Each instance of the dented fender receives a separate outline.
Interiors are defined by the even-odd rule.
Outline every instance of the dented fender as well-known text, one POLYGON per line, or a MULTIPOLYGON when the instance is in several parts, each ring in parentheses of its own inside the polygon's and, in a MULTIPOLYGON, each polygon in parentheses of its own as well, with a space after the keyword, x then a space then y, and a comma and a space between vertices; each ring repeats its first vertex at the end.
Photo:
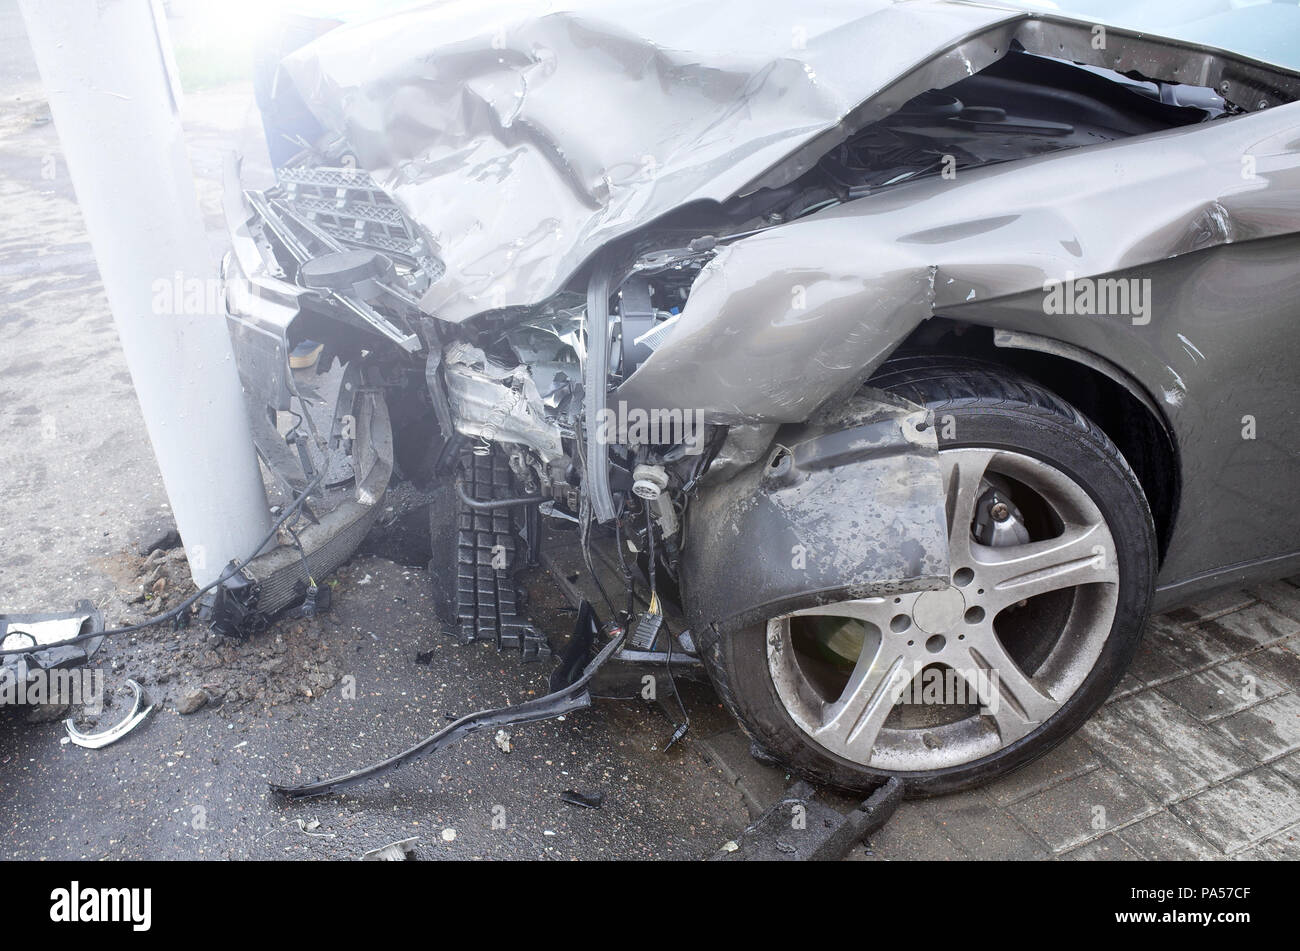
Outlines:
MULTIPOLYGON (((1230 244, 1286 235, 1296 228, 1291 209, 1300 204, 1300 102, 1201 126, 1178 129, 963 172, 954 179, 934 178, 895 186, 724 246, 701 271, 673 331, 616 393, 633 408, 700 410, 716 424, 792 422, 808 418, 821 404, 863 382, 911 331, 931 315, 957 315, 1020 293, 1046 296, 1051 286, 1078 278, 1125 274, 1143 266, 1230 244), (1247 158, 1258 171, 1252 178, 1241 174, 1247 158)), ((1154 393, 1177 385, 1177 375, 1167 369, 1179 353, 1151 352, 1151 335, 1136 334, 1111 320, 1047 315, 1020 329, 1063 338, 1087 326, 1126 336, 1136 368, 1126 367, 1154 393)))
POLYGON ((688 510, 687 541, 683 554, 685 579, 709 579, 707 588, 686 590, 686 606, 693 630, 740 628, 803 607, 908 591, 940 589, 948 584, 948 540, 943 479, 934 429, 925 409, 878 390, 865 390, 833 411, 805 424, 780 428, 769 453, 729 481, 703 489, 688 510))

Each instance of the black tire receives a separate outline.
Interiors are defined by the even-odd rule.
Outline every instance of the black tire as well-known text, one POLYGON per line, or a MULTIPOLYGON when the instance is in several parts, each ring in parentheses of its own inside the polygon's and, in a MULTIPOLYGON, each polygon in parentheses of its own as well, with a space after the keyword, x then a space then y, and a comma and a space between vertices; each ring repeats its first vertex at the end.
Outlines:
MULTIPOLYGON (((1010 450, 1045 462, 1071 477, 1097 505, 1115 541, 1118 576, 1118 602, 1110 632, 1091 672, 1059 710, 1034 731, 982 759, 942 769, 898 773, 910 797, 944 794, 991 781, 1043 755, 1080 727, 1107 698, 1131 662, 1148 615, 1157 565, 1157 545, 1151 512, 1137 478, 1111 440, 1087 418, 1038 383, 998 365, 960 358, 911 356, 889 360, 869 383, 932 409, 942 449, 970 447, 1010 450), (954 431, 960 438, 944 438, 945 430, 954 431), (950 415, 956 427, 940 425, 950 415)), ((721 698, 760 750, 811 781, 857 792, 876 787, 892 774, 849 761, 820 746, 794 722, 780 699, 768 668, 765 624, 736 630, 708 631, 701 639, 703 659, 721 698)))

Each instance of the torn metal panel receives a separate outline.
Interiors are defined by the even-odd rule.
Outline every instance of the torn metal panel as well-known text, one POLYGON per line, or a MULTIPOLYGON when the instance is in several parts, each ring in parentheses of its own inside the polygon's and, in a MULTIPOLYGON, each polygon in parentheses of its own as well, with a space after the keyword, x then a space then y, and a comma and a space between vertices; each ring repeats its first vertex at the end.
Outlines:
POLYGON ((513 4, 430 4, 333 31, 285 59, 284 68, 322 124, 346 137, 365 169, 428 234, 447 270, 420 300, 424 311, 456 323, 487 310, 538 303, 555 294, 599 247, 693 201, 719 201, 794 179, 843 136, 888 114, 919 92, 971 75, 1005 54, 1014 40, 1029 51, 1215 87, 1249 110, 1295 99, 1300 82, 1240 56, 1114 29, 1098 50, 1090 24, 986 6, 927 0, 905 4, 836 0, 813 10, 781 4, 627 2, 613 9, 597 0, 573 0, 522 15, 513 4))
MULTIPOLYGON (((701 408, 711 423, 793 422, 806 418, 829 398, 861 382, 921 320, 1017 293, 1045 294, 1052 282, 1116 273, 1211 247, 1294 232, 1300 208, 1300 102, 1257 113, 1050 155, 899 185, 734 242, 702 269, 673 333, 617 391, 618 398, 645 409, 701 408), (1243 156, 1254 162, 1258 175, 1243 177, 1243 156)), ((1035 330, 1086 319, 1043 315, 1035 330)), ((1129 371, 1144 381, 1154 373, 1129 371)))
POLYGON ((535 449, 544 461, 549 462, 563 455, 560 429, 547 418, 546 408, 529 366, 522 364, 512 367, 502 365, 468 342, 459 341, 448 345, 444 351, 443 374, 457 430, 487 446, 495 442, 524 444, 535 449))
POLYGON ((796 607, 917 590, 939 589, 948 584, 948 539, 944 486, 935 433, 925 410, 878 391, 867 391, 810 423, 778 430, 769 456, 720 486, 703 487, 688 512, 683 577, 708 580, 708 590, 687 598, 692 630, 701 631, 711 625, 746 626, 796 607))
POLYGON ((295 544, 283 543, 249 561, 242 569, 257 588, 256 611, 263 615, 273 615, 301 598, 308 586, 309 577, 322 578, 348 559, 360 544, 377 517, 393 468, 393 434, 383 390, 366 384, 360 367, 349 366, 342 391, 349 399, 336 408, 336 417, 351 416, 353 431, 349 454, 353 475, 350 493, 314 522, 295 530, 306 559, 295 544))
POLYGON ((721 200, 741 190, 809 139, 837 125, 852 108, 917 62, 927 60, 960 38, 1016 15, 983 7, 836 0, 812 10, 777 4, 751 5, 629 2, 617 6, 581 0, 523 14, 515 4, 431 4, 335 31, 288 57, 283 65, 321 123, 345 135, 363 165, 429 233, 448 269, 421 301, 426 312, 457 322, 484 310, 539 302, 554 294, 596 248, 674 208, 699 200, 721 200), (858 55, 872 38, 886 33, 894 38, 870 56, 858 55))
POLYGON ((554 419, 565 437, 572 437, 576 430, 575 419, 582 390, 583 369, 586 359, 585 310, 579 302, 568 308, 558 307, 514 326, 505 333, 511 347, 521 362, 529 367, 540 392, 548 416, 554 419))

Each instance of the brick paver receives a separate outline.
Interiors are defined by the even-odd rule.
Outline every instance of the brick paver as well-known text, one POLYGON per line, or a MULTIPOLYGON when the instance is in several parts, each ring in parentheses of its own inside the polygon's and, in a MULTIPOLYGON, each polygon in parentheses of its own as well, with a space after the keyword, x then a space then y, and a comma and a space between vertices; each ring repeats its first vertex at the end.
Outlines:
POLYGON ((1300 823, 1300 798, 1293 783, 1269 767, 1261 767, 1249 773, 1223 783, 1174 806, 1173 810, 1225 854, 1232 854, 1300 823))
MULTIPOLYGON (((1094 860, 1129 859, 1300 858, 1300 616, 1300 588, 1293 579, 1241 592, 1229 592, 1153 620, 1131 673, 1104 708, 1075 736, 1076 745, 1048 755, 1027 782, 1010 777, 988 793, 1055 857, 1094 860), (1036 785, 1043 787, 1023 798, 1009 791, 1036 785)), ((966 793, 932 805, 941 822, 944 809, 960 810, 966 793)), ((994 857, 996 844, 970 850, 972 857, 994 857)))
POLYGON ((938 858, 946 847, 954 859, 1053 858, 1076 860, 1300 859, 1300 578, 1243 591, 1229 592, 1153 619, 1132 669, 1103 709, 1075 736, 1041 760, 985 789, 909 805, 905 823, 889 827, 871 843, 871 857, 883 859, 938 858))

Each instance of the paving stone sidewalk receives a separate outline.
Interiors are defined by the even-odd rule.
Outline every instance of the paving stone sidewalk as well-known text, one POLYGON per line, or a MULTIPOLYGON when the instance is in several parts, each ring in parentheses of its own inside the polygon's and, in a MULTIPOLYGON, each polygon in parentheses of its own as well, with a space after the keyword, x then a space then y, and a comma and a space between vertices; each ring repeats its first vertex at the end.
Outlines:
MULTIPOLYGON (((1044 758, 990 786, 957 795, 907 803, 854 859, 1300 859, 1300 577, 1231 593, 1152 619, 1137 659, 1113 696, 1082 730, 1044 758)), ((752 812, 779 797, 786 777, 749 759, 748 744, 736 728, 695 740, 745 794, 752 812)))

